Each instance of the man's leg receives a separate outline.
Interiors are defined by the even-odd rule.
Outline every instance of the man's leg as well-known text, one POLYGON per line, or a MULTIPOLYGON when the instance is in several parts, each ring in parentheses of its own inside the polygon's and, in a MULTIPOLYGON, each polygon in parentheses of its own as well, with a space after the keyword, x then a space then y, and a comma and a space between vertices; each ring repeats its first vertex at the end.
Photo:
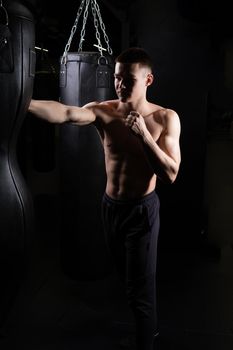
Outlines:
POLYGON ((137 342, 138 350, 152 350, 154 338, 158 331, 156 304, 156 271, 157 249, 157 243, 159 231, 159 200, 155 192, 142 199, 143 200, 126 202, 112 200, 105 196, 103 202, 103 218, 107 242, 117 267, 120 277, 126 281, 126 290, 129 304, 135 317, 137 342))
POLYGON ((157 249, 157 245, 159 230, 159 201, 155 193, 155 198, 151 197, 136 209, 134 219, 135 223, 131 225, 131 228, 127 234, 126 243, 127 284, 127 293, 129 304, 135 316, 137 345, 138 350, 153 350, 154 337, 158 331, 156 292, 156 271, 157 249))

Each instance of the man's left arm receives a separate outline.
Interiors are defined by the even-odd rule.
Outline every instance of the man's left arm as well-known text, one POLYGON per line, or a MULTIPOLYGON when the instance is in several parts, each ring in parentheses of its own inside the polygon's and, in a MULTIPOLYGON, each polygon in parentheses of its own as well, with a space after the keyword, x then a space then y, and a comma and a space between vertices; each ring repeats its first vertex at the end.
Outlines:
POLYGON ((141 115, 137 115, 134 121, 131 126, 131 129, 137 134, 141 136, 143 142, 144 148, 154 172, 163 182, 168 183, 173 183, 177 176, 179 169, 181 159, 179 142, 180 134, 180 121, 178 116, 176 112, 172 110, 166 110, 164 117, 164 123, 163 130, 159 138, 158 143, 154 140, 145 123, 144 119, 141 115))

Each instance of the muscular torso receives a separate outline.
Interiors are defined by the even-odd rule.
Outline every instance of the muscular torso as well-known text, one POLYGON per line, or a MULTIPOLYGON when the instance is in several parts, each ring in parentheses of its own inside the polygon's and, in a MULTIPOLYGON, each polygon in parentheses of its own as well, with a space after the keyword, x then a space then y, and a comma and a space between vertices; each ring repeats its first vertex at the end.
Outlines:
MULTIPOLYGON (((121 113, 117 110, 117 104, 115 102, 103 107, 101 114, 97 119, 96 125, 102 140, 105 156, 106 171, 107 177, 106 192, 110 197, 118 199, 128 199, 139 198, 153 191, 156 185, 156 176, 151 167, 143 146, 143 142, 139 136, 135 135, 133 131, 124 124, 125 115, 121 113)), ((162 131, 162 125, 156 121, 154 110, 149 114, 147 114, 145 118, 146 125, 156 142, 159 138, 162 131)), ((153 109, 153 105, 151 105, 151 109, 153 109)))

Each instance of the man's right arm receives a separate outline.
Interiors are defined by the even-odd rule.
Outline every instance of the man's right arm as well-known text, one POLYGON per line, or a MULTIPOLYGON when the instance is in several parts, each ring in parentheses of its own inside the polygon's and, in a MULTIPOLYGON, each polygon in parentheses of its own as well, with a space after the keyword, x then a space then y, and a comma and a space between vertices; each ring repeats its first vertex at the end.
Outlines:
POLYGON ((92 108, 96 104, 92 103, 85 106, 86 107, 69 106, 56 101, 42 100, 36 100, 32 99, 30 103, 28 111, 37 117, 45 120, 51 123, 57 123, 62 124, 60 123, 70 122, 74 123, 78 125, 84 125, 92 123, 96 120, 96 116, 92 108))

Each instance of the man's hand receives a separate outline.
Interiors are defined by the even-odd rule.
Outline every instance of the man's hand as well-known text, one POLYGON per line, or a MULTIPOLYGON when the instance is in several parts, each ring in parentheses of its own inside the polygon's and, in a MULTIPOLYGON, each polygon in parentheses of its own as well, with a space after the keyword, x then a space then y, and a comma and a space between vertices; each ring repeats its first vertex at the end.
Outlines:
POLYGON ((134 132, 134 133, 143 137, 144 136, 146 131, 148 131, 143 117, 137 112, 135 111, 131 111, 129 115, 127 116, 125 121, 125 125, 131 128, 134 132))

